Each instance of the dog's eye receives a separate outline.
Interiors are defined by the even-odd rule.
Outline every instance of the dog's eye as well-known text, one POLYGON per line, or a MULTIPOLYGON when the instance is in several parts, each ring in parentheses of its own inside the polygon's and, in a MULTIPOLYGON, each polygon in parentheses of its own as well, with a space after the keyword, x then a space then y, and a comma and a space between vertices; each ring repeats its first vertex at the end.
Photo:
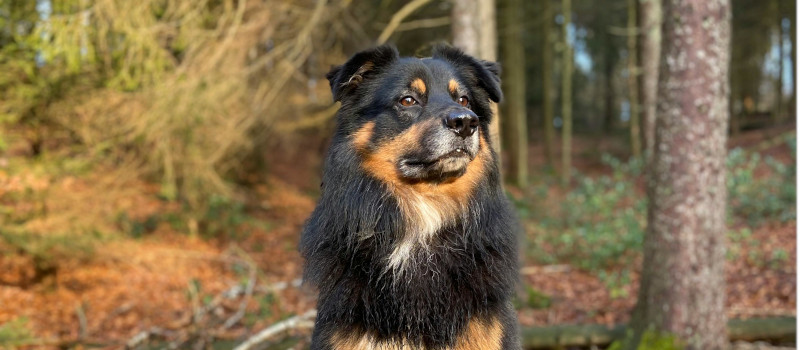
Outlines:
POLYGON ((401 98, 399 102, 401 105, 407 107, 415 105, 418 103, 413 97, 409 96, 404 96, 406 97, 401 98))
POLYGON ((459 104, 465 107, 469 104, 469 101, 467 97, 465 96, 463 96, 459 98, 458 101, 459 104))

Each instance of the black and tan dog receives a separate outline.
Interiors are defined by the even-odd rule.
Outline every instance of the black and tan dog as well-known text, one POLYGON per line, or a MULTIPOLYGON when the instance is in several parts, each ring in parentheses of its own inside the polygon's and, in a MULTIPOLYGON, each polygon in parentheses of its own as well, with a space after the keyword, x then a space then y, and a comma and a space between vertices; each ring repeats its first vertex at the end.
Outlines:
POLYGON ((432 58, 401 58, 393 47, 384 46, 355 54, 349 61, 328 73, 334 99, 342 102, 335 133, 325 164, 321 197, 303 232, 300 249, 306 260, 305 279, 319 287, 318 315, 310 349, 481 349, 519 349, 516 315, 510 303, 517 274, 516 219, 500 187, 497 155, 493 152, 487 132, 492 114, 489 101, 501 101, 497 64, 469 57, 455 48, 435 47, 432 58))

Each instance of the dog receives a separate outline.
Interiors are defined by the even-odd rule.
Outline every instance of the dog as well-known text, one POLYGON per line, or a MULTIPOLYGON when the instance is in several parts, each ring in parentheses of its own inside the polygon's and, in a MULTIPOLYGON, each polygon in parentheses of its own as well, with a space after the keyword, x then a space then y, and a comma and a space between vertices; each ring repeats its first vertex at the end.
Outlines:
POLYGON ((502 100, 498 64, 470 57, 454 47, 436 46, 430 58, 400 57, 395 47, 382 46, 354 54, 345 64, 333 68, 327 76, 335 101, 340 101, 335 130, 324 165, 321 196, 301 235, 300 250, 305 259, 304 280, 319 288, 318 311, 310 349, 380 349, 469 350, 520 349, 516 313, 510 303, 518 277, 517 219, 502 189, 497 156, 493 151, 487 128, 493 116, 490 102, 502 100))

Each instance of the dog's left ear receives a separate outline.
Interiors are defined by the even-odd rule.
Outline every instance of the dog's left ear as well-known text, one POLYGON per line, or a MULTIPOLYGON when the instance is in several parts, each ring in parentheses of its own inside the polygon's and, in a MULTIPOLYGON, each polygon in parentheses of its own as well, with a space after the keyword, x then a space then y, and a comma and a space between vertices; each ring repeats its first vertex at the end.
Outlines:
POLYGON ((499 63, 477 59, 464 53, 459 49, 446 45, 438 45, 433 48, 432 57, 447 60, 460 69, 463 69, 468 76, 476 81, 473 82, 487 93, 489 98, 495 102, 500 102, 503 96, 500 86, 500 79, 501 69, 499 63))
POLYGON ((326 76, 330 83, 334 101, 340 101, 349 94, 356 90, 361 83, 400 57, 396 47, 389 45, 384 45, 357 53, 344 64, 340 66, 333 67, 326 76))

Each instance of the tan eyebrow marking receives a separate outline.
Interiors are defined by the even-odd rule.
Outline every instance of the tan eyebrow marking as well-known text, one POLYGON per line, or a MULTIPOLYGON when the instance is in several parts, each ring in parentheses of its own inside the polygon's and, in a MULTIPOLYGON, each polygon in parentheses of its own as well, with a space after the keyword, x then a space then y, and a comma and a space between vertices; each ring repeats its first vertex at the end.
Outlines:
POLYGON ((451 94, 457 94, 459 85, 454 79, 452 79, 449 81, 448 88, 451 94))
POLYGON ((417 78, 410 83, 411 88, 416 89, 419 93, 423 94, 426 93, 426 86, 422 79, 418 78, 417 78))

